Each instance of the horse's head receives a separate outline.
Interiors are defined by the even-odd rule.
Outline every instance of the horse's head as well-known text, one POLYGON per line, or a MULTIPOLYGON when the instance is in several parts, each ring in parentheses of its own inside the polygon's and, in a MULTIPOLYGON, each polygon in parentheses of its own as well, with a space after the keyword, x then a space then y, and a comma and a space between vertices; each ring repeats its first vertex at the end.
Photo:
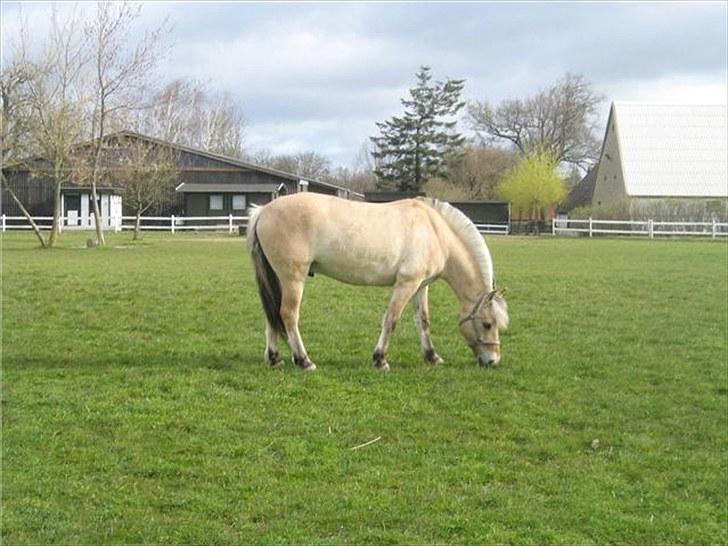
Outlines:
POLYGON ((480 366, 494 366, 500 361, 501 353, 499 331, 507 328, 509 320, 506 302, 503 295, 504 291, 499 289, 485 293, 479 298, 470 312, 461 317, 459 324, 460 330, 466 341, 478 359, 480 366))

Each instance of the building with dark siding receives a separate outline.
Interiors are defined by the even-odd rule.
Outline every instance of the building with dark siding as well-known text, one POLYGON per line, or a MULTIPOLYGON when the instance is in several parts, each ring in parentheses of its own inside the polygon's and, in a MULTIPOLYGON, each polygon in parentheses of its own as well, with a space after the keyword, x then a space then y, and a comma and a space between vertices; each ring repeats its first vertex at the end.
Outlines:
MULTIPOLYGON (((141 144, 164 151, 168 157, 173 157, 177 172, 176 181, 168 188, 169 196, 167 204, 155 214, 195 217, 206 216, 243 215, 250 204, 264 204, 279 196, 304 191, 328 194, 350 199, 364 199, 362 195, 343 187, 260 166, 233 158, 184 146, 128 131, 123 131, 105 136, 105 145, 109 150, 104 179, 98 188, 100 211, 107 227, 113 227, 116 217, 133 213, 124 206, 121 189, 114 179, 114 171, 119 169, 119 158, 123 156, 124 150, 141 144)), ((34 158, 21 164, 2 168, 10 187, 33 216, 51 216, 53 211, 53 181, 42 174, 43 158, 34 158)), ((66 224, 91 227, 93 220, 91 214, 91 190, 88 184, 74 180, 72 175, 69 182, 62 186, 61 197, 66 224)), ((2 213, 11 216, 21 216, 21 211, 4 188, 2 194, 2 213)), ((89 145, 79 145, 79 152, 89 145)))

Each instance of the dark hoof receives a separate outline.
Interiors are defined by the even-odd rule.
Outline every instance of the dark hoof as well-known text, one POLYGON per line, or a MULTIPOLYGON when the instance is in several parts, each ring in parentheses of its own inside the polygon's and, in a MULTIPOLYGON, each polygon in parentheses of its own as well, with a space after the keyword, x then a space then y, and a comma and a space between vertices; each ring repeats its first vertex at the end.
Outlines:
POLYGON ((439 365, 444 364, 444 360, 433 350, 428 350, 424 356, 426 362, 433 365, 439 365))
POLYGON ((266 361, 271 368, 279 368, 283 366, 284 361, 280 355, 278 351, 267 350, 265 357, 266 361))
POLYGON ((294 356, 294 363, 304 371, 316 371, 316 365, 307 357, 294 356))
POLYGON ((390 371, 390 367, 388 363, 385 358, 384 354, 377 349, 373 354, 373 364, 375 368, 386 372, 390 371))

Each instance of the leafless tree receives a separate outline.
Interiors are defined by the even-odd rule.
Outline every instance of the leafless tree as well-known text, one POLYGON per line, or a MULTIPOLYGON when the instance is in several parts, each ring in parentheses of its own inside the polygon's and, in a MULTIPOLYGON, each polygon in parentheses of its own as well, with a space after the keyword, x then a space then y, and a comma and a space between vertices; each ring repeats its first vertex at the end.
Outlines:
POLYGON ((548 153, 560 163, 572 163, 584 169, 598 161, 599 141, 594 134, 598 122, 597 107, 603 98, 593 91, 591 83, 582 76, 568 73, 555 85, 529 98, 505 100, 493 107, 488 101, 472 102, 469 106, 469 116, 473 127, 485 141, 504 141, 512 143, 521 154, 548 153))
POLYGON ((238 158, 244 157, 245 119, 241 109, 229 93, 211 92, 205 84, 197 81, 175 80, 166 86, 154 96, 151 108, 140 113, 136 122, 138 132, 176 143, 202 149, 211 152, 238 158))
POLYGON ((92 51, 91 62, 93 68, 89 83, 93 99, 93 106, 91 114, 91 135, 92 147, 89 159, 90 165, 89 169, 92 194, 92 205, 98 245, 103 246, 105 242, 98 203, 97 187, 102 175, 102 159, 105 149, 105 138, 115 118, 122 117, 143 106, 145 96, 149 94, 149 86, 153 71, 160 55, 160 37, 166 29, 166 23, 140 36, 132 35, 134 25, 140 15, 141 5, 99 2, 96 9, 96 16, 84 25, 84 33, 92 51))
POLYGON ((469 145, 460 156, 458 156, 450 167, 450 182, 455 186, 462 189, 466 199, 492 199, 496 197, 495 188, 502 178, 517 162, 517 155, 511 151, 491 146, 485 146, 469 145))
MULTIPOLYGON (((1 102, 0 117, 0 160, 3 168, 13 163, 17 165, 31 154, 31 130, 32 104, 29 83, 34 74, 29 72, 30 67, 23 66, 15 59, 4 65, 0 74, 0 98, 1 102)), ((42 247, 46 247, 46 240, 30 213, 11 187, 3 170, 0 174, 2 187, 19 208, 30 224, 42 247)))
POLYGON ((331 179, 332 175, 332 167, 331 162, 326 156, 313 151, 302 152, 295 154, 287 154, 273 155, 267 150, 262 150, 252 155, 246 156, 247 160, 258 165, 297 175, 303 178, 307 178, 325 181, 331 179))
POLYGON ((171 187, 178 175, 176 155, 172 149, 154 145, 144 141, 130 142, 125 141, 119 144, 119 150, 113 175, 115 184, 120 186, 124 203, 134 210, 135 218, 134 241, 140 237, 141 229, 141 215, 154 207, 160 207, 169 200, 171 187))
POLYGON ((46 245, 53 248, 60 234, 62 217, 61 202, 61 187, 70 180, 74 165, 73 150, 83 131, 84 114, 83 107, 84 96, 79 81, 87 61, 85 54, 84 39, 78 28, 79 19, 75 11, 68 19, 60 21, 54 8, 51 18, 51 28, 46 42, 36 60, 30 58, 25 22, 21 26, 21 31, 13 52, 17 70, 26 76, 25 86, 28 116, 25 121, 29 140, 42 159, 31 162, 31 171, 34 176, 46 176, 53 181, 53 223, 46 245))
POLYGON ((363 142, 358 152, 355 157, 351 167, 338 167, 332 170, 330 178, 331 182, 350 189, 353 191, 361 193, 376 190, 377 178, 374 172, 375 167, 374 163, 374 159, 371 153, 371 142, 368 140, 363 142))

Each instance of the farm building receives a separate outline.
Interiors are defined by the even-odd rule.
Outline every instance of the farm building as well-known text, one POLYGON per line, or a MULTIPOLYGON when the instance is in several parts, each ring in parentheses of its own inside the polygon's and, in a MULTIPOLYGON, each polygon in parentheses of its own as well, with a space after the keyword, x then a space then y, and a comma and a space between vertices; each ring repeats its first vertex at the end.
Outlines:
MULTIPOLYGON (((450 201, 450 204, 462 212, 476 224, 495 224, 509 226, 511 221, 511 209, 509 201, 450 201)), ((370 202, 381 203, 399 200, 426 196, 425 192, 372 191, 371 191, 369 191, 364 194, 366 201, 370 202)))
MULTIPOLYGON (((256 165, 236 159, 184 146, 128 131, 122 131, 105 137, 110 159, 105 167, 104 181, 98 189, 100 210, 106 227, 113 227, 122 213, 131 214, 123 202, 123 191, 113 173, 120 171, 122 160, 134 146, 150 147, 172 159, 176 176, 173 184, 168 188, 169 202, 160 213, 194 217, 208 216, 243 215, 249 205, 267 203, 278 196, 303 191, 310 191, 357 199, 364 197, 343 187, 256 165)), ((11 187, 33 216, 51 216, 53 207, 53 184, 50 178, 39 173, 43 171, 43 158, 35 158, 18 166, 9 166, 2 169, 11 187)), ((87 183, 75 179, 71 175, 71 180, 63 186, 61 196, 63 214, 66 225, 91 227, 93 222, 91 210, 91 190, 87 183)), ((11 216, 18 216, 22 213, 4 189, 2 195, 2 213, 11 216)), ((81 153, 88 144, 78 146, 81 153)))
POLYGON ((593 183, 592 208, 623 207, 628 208, 631 217, 703 219, 713 216, 725 217, 728 213, 728 108, 724 105, 674 105, 614 102, 611 107, 599 161, 591 180, 585 181, 585 187, 593 183))

